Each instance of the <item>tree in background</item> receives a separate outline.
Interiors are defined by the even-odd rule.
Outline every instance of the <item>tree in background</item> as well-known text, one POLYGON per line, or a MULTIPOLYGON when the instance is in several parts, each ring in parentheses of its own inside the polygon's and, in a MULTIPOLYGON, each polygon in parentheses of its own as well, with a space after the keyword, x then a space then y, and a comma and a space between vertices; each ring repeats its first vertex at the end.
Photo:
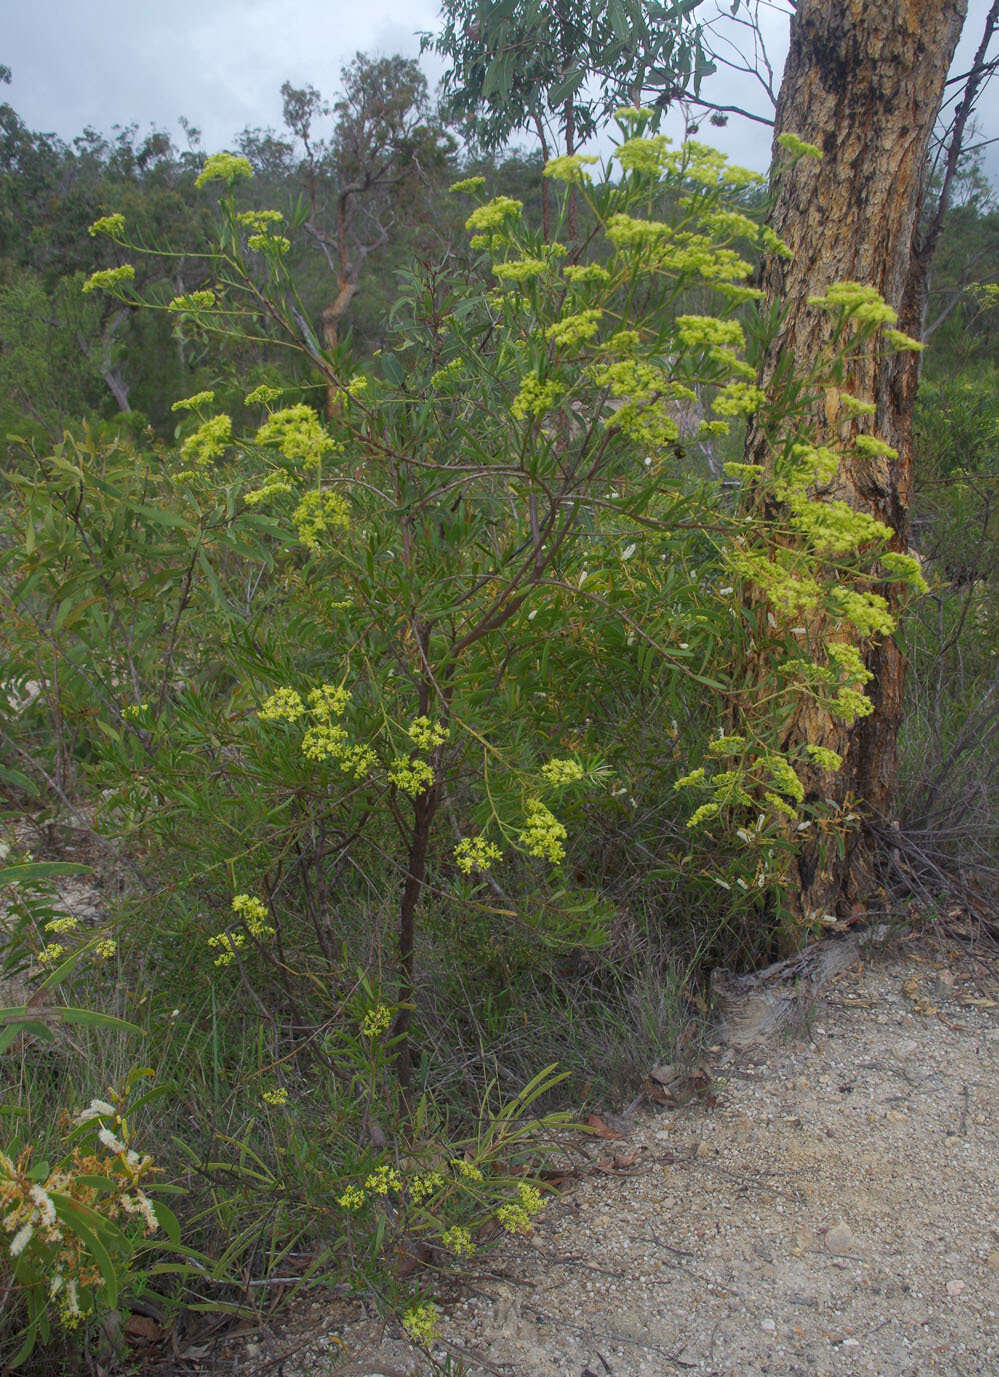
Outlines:
MULTIPOLYGON (((644 93, 699 87, 701 78, 712 69, 701 48, 698 28, 689 19, 701 0, 678 0, 672 4, 651 4, 636 0, 572 3, 567 0, 443 0, 441 33, 422 35, 422 49, 437 52, 451 63, 443 84, 448 117, 464 125, 466 135, 486 149, 497 149, 520 131, 538 137, 545 162, 560 152, 571 156, 604 125, 615 106, 642 104, 644 93)), ((546 192, 543 201, 545 235, 551 236, 550 203, 546 192)))
MULTIPOLYGON (((911 267, 929 142, 965 14, 964 0, 856 7, 843 0, 801 0, 795 15, 775 123, 777 173, 770 225, 793 250, 792 258, 771 257, 764 264, 761 283, 773 308, 782 312, 782 327, 760 366, 759 384, 767 389, 782 372, 818 360, 830 349, 838 327, 836 318, 812 306, 834 283, 853 282, 874 290, 913 328, 911 267), (822 156, 803 156, 802 140, 822 156)), ((830 443, 856 440, 823 493, 892 527, 896 552, 907 549, 912 458, 912 414, 917 366, 909 353, 882 353, 850 361, 844 371, 841 388, 827 387, 814 402, 819 437, 830 443), (846 391, 863 401, 864 412, 843 404, 846 391)), ((895 639, 885 634, 865 652, 873 712, 850 729, 814 703, 803 704, 786 726, 785 745, 808 740, 844 756, 844 766, 831 782, 813 773, 806 786, 816 804, 830 796, 841 816, 859 806, 874 819, 890 815, 896 772, 896 741, 902 713, 903 657, 895 639)), ((817 836, 799 855, 797 904, 806 918, 847 909, 872 889, 871 853, 866 832, 853 831, 840 855, 817 836)), ((747 438, 747 459, 771 471, 782 437, 755 423, 747 438)), ((805 618, 810 643, 849 638, 839 623, 805 618)), ((842 296, 841 322, 873 309, 864 291, 842 296)), ((886 612, 894 595, 885 586, 886 612)))
MULTIPOLYGON (((409 215, 422 188, 447 165, 455 145, 431 110, 426 80, 415 61, 398 56, 374 60, 360 53, 341 72, 342 92, 330 108, 314 87, 295 88, 286 82, 282 87, 285 123, 304 147, 301 169, 309 207, 306 228, 320 248, 335 279, 335 294, 322 309, 322 338, 325 349, 333 354, 340 343, 343 322, 358 292, 367 258, 387 244, 401 204, 405 203, 409 215), (317 139, 313 130, 317 118, 333 114, 336 122, 328 140, 317 139)), ((333 388, 328 402, 335 407, 337 394, 333 388)))

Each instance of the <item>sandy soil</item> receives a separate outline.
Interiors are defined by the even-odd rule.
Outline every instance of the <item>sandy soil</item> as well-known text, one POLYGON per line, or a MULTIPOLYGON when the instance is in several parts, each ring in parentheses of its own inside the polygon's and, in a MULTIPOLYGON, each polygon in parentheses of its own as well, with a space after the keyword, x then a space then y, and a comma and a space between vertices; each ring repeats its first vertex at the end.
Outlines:
POLYGON ((551 1203, 531 1239, 506 1241, 443 1305, 443 1344, 432 1361, 374 1323, 324 1323, 321 1307, 286 1332, 259 1336, 240 1370, 293 1377, 396 1377, 448 1370, 474 1377, 656 1377, 675 1372, 730 1377, 848 1374, 852 1377, 969 1377, 999 1372, 999 967, 956 944, 923 940, 854 963, 825 986, 798 1027, 750 1048, 713 1047, 710 1085, 675 1107, 640 1113, 586 1144, 589 1162, 575 1185, 551 1203))

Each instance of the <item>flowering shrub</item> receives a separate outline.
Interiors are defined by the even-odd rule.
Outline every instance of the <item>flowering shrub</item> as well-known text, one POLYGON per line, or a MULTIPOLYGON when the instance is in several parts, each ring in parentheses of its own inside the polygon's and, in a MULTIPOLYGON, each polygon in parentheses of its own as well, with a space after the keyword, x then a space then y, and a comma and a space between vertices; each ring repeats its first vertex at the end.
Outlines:
MULTIPOLYGON (((269 1238, 322 1216, 344 1278, 382 1293, 421 1246, 450 1259, 468 1256, 486 1222, 524 1232, 542 1203, 526 1171, 532 1135, 503 1109, 483 1113, 478 1134, 451 1135, 423 1092, 440 1074, 422 965, 449 970, 462 1018, 470 989, 515 1010, 518 975, 603 946, 628 895, 620 854, 638 837, 629 875, 647 872, 654 904, 683 885, 720 886, 726 924, 773 928, 794 846, 817 829, 830 846, 851 823, 805 782, 841 763, 821 742, 788 753, 783 726, 802 704, 818 702, 848 723, 870 710, 863 646, 893 628, 882 584, 920 579, 906 555, 885 552, 886 528, 835 500, 843 453, 883 453, 867 401, 842 387, 843 361, 858 350, 908 348, 885 304, 854 284, 835 284, 812 304, 835 322, 835 344, 811 373, 759 388, 752 353, 771 325, 757 318, 752 260, 788 250, 747 213, 757 178, 703 145, 643 137, 641 112, 627 111, 612 176, 575 157, 546 169, 588 219, 586 251, 544 241, 509 196, 469 206, 467 258, 402 279, 384 349, 358 372, 344 349, 325 354, 301 317, 284 247, 296 230, 272 212, 236 206, 249 165, 227 153, 207 162, 200 182, 220 181, 221 229, 202 284, 158 308, 186 335, 252 335, 300 350, 301 375, 203 390, 179 403, 176 452, 63 450, 10 479, 19 534, 3 548, 26 627, 37 604, 58 609, 55 630, 23 638, 32 655, 63 654, 60 692, 76 694, 80 736, 104 814, 170 877, 155 939, 169 960, 185 952, 212 1031, 211 1076, 246 1109, 246 1137, 225 1139, 251 1191, 213 1204, 221 1231, 242 1234, 250 1197, 269 1238), (806 419, 819 396, 843 419, 836 442, 818 446, 806 419), (747 421, 768 435, 767 464, 740 462, 747 421), (140 629, 110 657, 93 654, 111 627, 140 629), (248 1035, 223 1066, 226 1019, 248 1035), (351 974, 362 961, 377 987, 351 974)), ((126 267, 97 273, 88 286, 136 303, 126 267)), ((396 1286, 412 1332, 427 1342, 434 1316, 396 1286)), ((111 215, 94 227, 133 255, 125 221, 111 215)), ((70 957, 71 932, 50 930, 52 968, 70 957)), ((455 188, 481 201, 477 178, 455 188)))
POLYGON ((20 1347, 9 1364, 16 1368, 28 1358, 37 1340, 49 1339, 54 1322, 68 1331, 116 1305, 119 1292, 129 1278, 134 1259, 144 1240, 164 1228, 173 1242, 179 1242, 179 1230, 171 1211, 145 1193, 148 1180, 156 1171, 152 1158, 131 1148, 132 1133, 121 1106, 96 1098, 73 1119, 68 1135, 70 1150, 55 1166, 35 1161, 30 1147, 11 1157, 0 1151, 0 1282, 6 1273, 6 1290, 25 1304, 28 1320, 20 1347))

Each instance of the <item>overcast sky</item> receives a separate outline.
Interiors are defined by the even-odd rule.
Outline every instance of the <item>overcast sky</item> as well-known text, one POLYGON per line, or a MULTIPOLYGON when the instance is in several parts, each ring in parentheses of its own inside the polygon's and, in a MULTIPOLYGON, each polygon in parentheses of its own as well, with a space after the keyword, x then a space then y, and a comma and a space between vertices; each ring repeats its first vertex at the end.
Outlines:
MULTIPOLYGON (((13 83, 0 91, 30 127, 70 139, 89 124, 103 132, 131 121, 168 130, 182 143, 177 121, 181 115, 203 131, 205 150, 223 149, 244 126, 281 126, 280 84, 287 78, 297 85, 312 83, 328 96, 335 92, 341 67, 359 50, 371 55, 418 54, 417 31, 436 28, 438 0, 52 0, 32 5, 20 0, 0 0, 4 20, 0 60, 12 69, 13 83)), ((733 118, 725 131, 704 126, 703 135, 742 163, 762 169, 768 163, 770 138, 766 128, 733 118)), ((705 86, 704 94, 720 103, 750 103, 769 114, 752 81, 724 71, 705 86)), ((786 50, 787 23, 784 0, 764 9, 768 48, 778 82, 786 50)), ((967 66, 977 44, 990 0, 971 0, 960 60, 967 66)), ((999 95, 993 89, 983 102, 979 122, 989 136, 999 134, 999 95)), ((990 150, 989 171, 999 177, 999 147, 990 150)), ((424 63, 432 84, 440 76, 440 63, 424 63)))

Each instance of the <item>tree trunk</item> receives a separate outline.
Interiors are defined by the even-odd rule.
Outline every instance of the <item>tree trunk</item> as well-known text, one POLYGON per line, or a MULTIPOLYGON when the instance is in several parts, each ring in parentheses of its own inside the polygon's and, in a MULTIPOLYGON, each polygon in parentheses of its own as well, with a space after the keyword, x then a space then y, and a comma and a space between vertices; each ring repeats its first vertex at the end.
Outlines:
MULTIPOLYGON (((928 143, 966 11, 966 0, 899 0, 885 5, 862 0, 798 0, 776 114, 775 136, 790 132, 822 149, 823 159, 800 158, 777 182, 770 224, 793 250, 793 261, 770 256, 761 278, 768 304, 781 303, 785 313, 780 334, 761 366, 761 386, 770 384, 782 356, 793 355, 799 373, 829 345, 830 320, 807 301, 839 280, 874 286, 900 314, 900 329, 913 331, 913 312, 920 295, 912 270, 928 143)), ((892 807, 904 674, 903 656, 892 638, 884 638, 866 653, 874 713, 847 729, 809 703, 789 726, 787 746, 810 740, 843 754, 845 761, 830 790, 829 776, 805 778, 807 793, 848 806, 856 799, 864 816, 889 817, 892 807)), ((877 409, 863 426, 898 450, 897 459, 872 459, 849 450, 828 493, 890 525, 895 549, 907 549, 912 458, 912 410, 919 367, 913 353, 885 357, 870 356, 849 365, 845 388, 877 409)), ((799 917, 808 921, 829 913, 844 915, 873 888, 870 836, 863 830, 850 834, 845 857, 821 855, 817 844, 802 849, 797 862, 797 892, 788 896, 799 917)), ((814 415, 818 440, 847 439, 860 428, 857 422, 838 417, 832 393, 814 415)), ((746 442, 749 462, 767 464, 766 438, 752 428, 746 442)), ((775 166, 785 155, 775 142, 775 166)))

